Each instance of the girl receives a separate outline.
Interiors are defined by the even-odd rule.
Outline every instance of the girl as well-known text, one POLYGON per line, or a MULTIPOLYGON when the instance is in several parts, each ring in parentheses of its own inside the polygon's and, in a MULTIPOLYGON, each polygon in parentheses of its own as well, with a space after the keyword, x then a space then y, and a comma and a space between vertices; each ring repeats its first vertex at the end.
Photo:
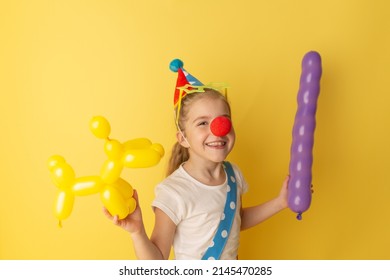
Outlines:
POLYGON ((185 91, 180 85, 180 74, 187 74, 181 65, 176 68, 179 73, 175 97, 177 134, 177 142, 173 148, 168 170, 168 177, 156 187, 156 197, 152 204, 155 215, 155 225, 150 239, 146 234, 136 191, 137 209, 130 215, 121 221, 117 217, 113 217, 105 210, 106 215, 117 225, 128 231, 131 236, 137 258, 142 259, 168 259, 172 245, 176 259, 237 259, 240 230, 245 230, 260 223, 287 207, 287 191, 288 177, 284 180, 280 193, 276 198, 257 206, 246 208, 241 208, 241 195, 246 192, 248 188, 243 176, 239 169, 236 165, 224 162, 233 148, 235 140, 235 133, 231 121, 231 109, 226 97, 216 90, 192 83, 185 78, 185 91))

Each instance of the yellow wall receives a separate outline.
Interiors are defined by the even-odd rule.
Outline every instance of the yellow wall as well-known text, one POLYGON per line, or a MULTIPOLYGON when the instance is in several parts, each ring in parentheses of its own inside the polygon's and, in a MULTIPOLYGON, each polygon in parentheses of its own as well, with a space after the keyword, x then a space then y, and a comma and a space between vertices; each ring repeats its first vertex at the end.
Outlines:
MULTIPOLYGON (((323 80, 318 106, 314 153, 313 180, 315 191, 311 208, 304 215, 302 221, 297 221, 293 212, 287 210, 259 226, 242 233, 240 259, 390 259, 390 245, 390 180, 387 176, 390 164, 390 96, 388 86, 390 62, 390 3, 385 0, 272 1, 172 0, 118 0, 62 1, 58 0, 14 1, 1 0, 0 5, 0 79, 1 163, 0 206, 0 259, 133 259, 134 255, 128 233, 110 224, 101 211, 102 205, 98 196, 78 197, 73 212, 60 230, 52 213, 56 189, 50 180, 45 160, 52 154, 62 154, 76 171, 77 176, 97 175, 104 159, 103 142, 92 135, 88 128, 89 119, 95 115, 106 115, 112 126, 112 137, 121 140, 146 137, 163 145, 168 153, 175 139, 172 112, 173 89, 177 76, 168 70, 168 64, 172 58, 178 57, 183 59, 189 71, 203 82, 224 81, 230 84, 229 95, 234 112, 234 123, 238 135, 236 147, 229 159, 240 165, 250 185, 250 192, 244 198, 244 204, 249 206, 275 197, 288 170, 292 126, 295 113, 301 59, 308 50, 316 50, 321 53, 323 61, 323 80)), ((153 214, 150 207, 154 186, 163 178, 168 156, 158 166, 142 170, 126 169, 122 174, 139 192, 147 230, 152 232, 153 214)))

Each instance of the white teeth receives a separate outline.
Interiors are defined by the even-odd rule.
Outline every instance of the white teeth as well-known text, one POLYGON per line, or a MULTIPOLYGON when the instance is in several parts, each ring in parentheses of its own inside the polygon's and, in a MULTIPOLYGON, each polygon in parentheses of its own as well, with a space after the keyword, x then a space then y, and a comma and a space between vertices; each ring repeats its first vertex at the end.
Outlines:
POLYGON ((225 146, 226 144, 226 142, 220 141, 218 142, 214 142, 208 143, 205 145, 212 147, 218 147, 225 146))

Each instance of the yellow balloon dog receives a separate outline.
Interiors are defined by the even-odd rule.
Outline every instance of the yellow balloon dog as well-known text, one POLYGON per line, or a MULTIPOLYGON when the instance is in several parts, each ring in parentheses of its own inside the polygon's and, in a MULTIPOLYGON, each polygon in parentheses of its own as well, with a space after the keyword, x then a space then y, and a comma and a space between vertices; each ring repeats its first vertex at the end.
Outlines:
POLYGON ((159 143, 152 143, 149 139, 143 138, 138 138, 121 143, 117 140, 109 138, 111 128, 109 123, 103 116, 94 116, 90 122, 90 131, 98 138, 105 139, 104 149, 107 159, 103 164, 99 175, 95 176, 86 176, 76 178, 74 170, 65 160, 61 155, 52 155, 48 160, 48 166, 52 180, 58 189, 57 195, 54 208, 54 213, 59 221, 59 226, 62 227, 62 221, 70 216, 76 196, 85 196, 100 193, 100 197, 103 204, 112 216, 118 215, 119 219, 125 218, 135 210, 136 206, 136 202, 133 196, 133 189, 131 185, 120 176, 124 167, 131 168, 144 168, 151 167, 159 163, 164 154, 164 148, 159 143))

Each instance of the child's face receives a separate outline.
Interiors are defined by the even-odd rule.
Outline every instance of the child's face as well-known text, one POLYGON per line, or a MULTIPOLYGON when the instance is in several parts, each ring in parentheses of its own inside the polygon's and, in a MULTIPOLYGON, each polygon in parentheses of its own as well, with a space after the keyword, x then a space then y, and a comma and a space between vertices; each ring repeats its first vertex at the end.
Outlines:
POLYGON ((210 124, 215 117, 224 116, 230 118, 230 114, 228 106, 223 100, 207 96, 193 102, 187 114, 187 118, 184 129, 186 138, 188 142, 187 144, 182 138, 181 144, 189 148, 190 158, 192 160, 197 158, 214 162, 223 162, 234 146, 235 138, 235 134, 233 126, 229 133, 226 135, 221 137, 213 135, 210 129, 210 124))

